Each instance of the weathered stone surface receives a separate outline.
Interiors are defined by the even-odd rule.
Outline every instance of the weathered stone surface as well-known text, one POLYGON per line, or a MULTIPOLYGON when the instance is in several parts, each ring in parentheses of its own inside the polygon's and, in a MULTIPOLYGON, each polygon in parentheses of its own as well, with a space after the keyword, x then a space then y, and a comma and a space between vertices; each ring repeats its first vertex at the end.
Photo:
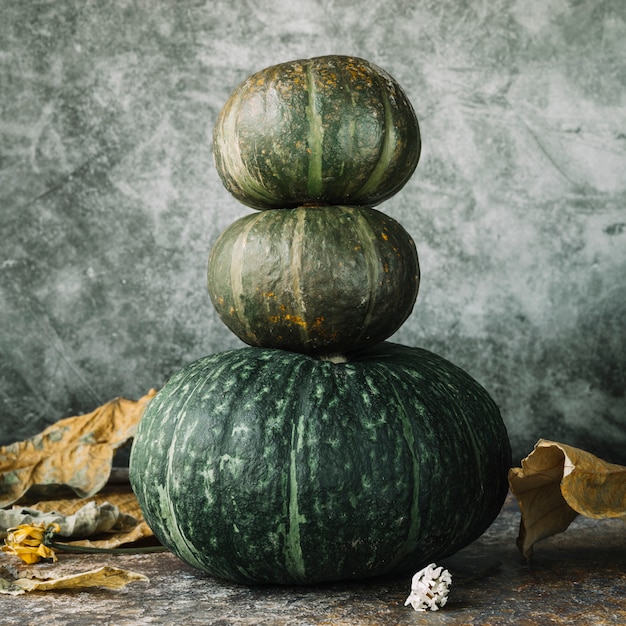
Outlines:
POLYGON ((136 399, 193 358, 239 345, 213 312, 205 287, 207 252, 220 231, 247 211, 225 192, 212 164, 210 139, 217 113, 235 86, 249 74, 275 62, 330 53, 356 54, 384 67, 401 83, 417 110, 423 137, 422 160, 409 184, 382 207, 413 235, 421 258, 422 284, 415 311, 393 340, 434 350, 465 368, 493 394, 508 425, 516 458, 525 456, 539 437, 567 442, 614 462, 626 462, 624 399, 626 359, 626 175, 626 4, 609 0, 522 0, 371 3, 363 1, 267 0, 240 2, 145 0, 100 3, 68 2, 3 2, 0 29, 0 327, 0 445, 32 435, 59 418, 90 410, 118 395, 136 399))
MULTIPOLYGON (((33 592, 27 595, 2 597, 2 623, 7 626, 29 624, 48 626, 96 625, 131 626, 146 624, 181 624, 203 626, 249 625, 296 626, 372 626, 404 624, 484 626, 488 624, 497 625, 535 626, 547 623, 566 626, 614 625, 626 623, 626 537, 623 521, 579 519, 566 532, 538 544, 532 564, 525 563, 514 545, 520 516, 517 506, 510 497, 500 516, 482 538, 445 562, 453 577, 448 603, 439 612, 417 613, 403 604, 410 590, 410 579, 396 579, 349 584, 308 587, 247 587, 223 583, 190 568, 169 553, 112 557, 61 555, 58 564, 36 566, 70 574, 109 564, 148 575, 150 583, 134 583, 119 591, 98 590, 63 592, 33 592)), ((0 566, 8 562, 9 557, 0 555, 0 566)))

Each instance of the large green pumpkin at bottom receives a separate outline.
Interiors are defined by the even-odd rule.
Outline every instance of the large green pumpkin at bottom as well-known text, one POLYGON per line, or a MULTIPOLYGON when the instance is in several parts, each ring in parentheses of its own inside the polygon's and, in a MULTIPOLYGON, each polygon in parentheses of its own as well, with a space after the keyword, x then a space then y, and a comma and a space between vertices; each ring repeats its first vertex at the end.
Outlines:
POLYGON ((159 540, 187 563, 220 578, 241 583, 301 584, 366 578, 380 575, 409 573, 453 553, 480 536, 497 516, 507 492, 507 472, 511 463, 509 440, 497 407, 484 388, 459 367, 428 351, 384 342, 340 363, 282 350, 250 347, 204 357, 175 374, 152 400, 139 425, 130 458, 130 480, 147 521, 159 540))

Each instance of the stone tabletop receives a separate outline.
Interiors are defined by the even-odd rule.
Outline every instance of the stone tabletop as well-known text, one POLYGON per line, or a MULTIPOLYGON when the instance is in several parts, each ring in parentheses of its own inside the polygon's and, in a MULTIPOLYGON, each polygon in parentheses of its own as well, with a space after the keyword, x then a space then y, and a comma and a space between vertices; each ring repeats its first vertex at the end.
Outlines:
MULTIPOLYGON (((481 538, 441 564, 451 570, 453 581, 448 603, 438 612, 416 612, 404 605, 410 586, 410 577, 308 587, 249 587, 225 583, 194 570, 169 553, 115 556, 61 554, 57 564, 45 564, 38 567, 55 569, 57 574, 70 574, 107 564, 129 569, 149 576, 149 582, 133 583, 118 591, 96 589, 76 591, 34 592, 25 595, 1 597, 2 625, 70 626, 75 625, 128 626, 148 624, 184 624, 188 626, 266 625, 279 626, 346 625, 363 626, 404 624, 438 626, 444 624, 499 626, 511 624, 526 626, 550 624, 574 626, 626 625, 626 526, 620 520, 593 520, 579 517, 566 532, 537 544, 532 562, 524 562, 515 545, 520 513, 513 498, 509 496, 499 517, 481 538)), ((0 564, 6 564, 11 557, 2 555, 0 564)))

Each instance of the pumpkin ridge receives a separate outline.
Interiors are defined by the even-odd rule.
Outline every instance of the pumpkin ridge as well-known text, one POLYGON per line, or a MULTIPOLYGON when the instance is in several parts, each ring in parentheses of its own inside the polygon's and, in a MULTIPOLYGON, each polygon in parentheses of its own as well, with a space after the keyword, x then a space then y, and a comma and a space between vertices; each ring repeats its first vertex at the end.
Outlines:
POLYGON ((246 241, 251 230, 264 215, 271 215, 266 212, 262 212, 257 215, 257 219, 250 219, 248 223, 244 226, 242 239, 236 241, 231 250, 230 279, 231 294, 234 312, 239 322, 243 327, 245 335, 250 338, 250 341, 256 341, 256 335, 253 330, 246 315, 241 314, 240 306, 244 299, 246 291, 243 283, 242 268, 244 267, 243 258, 245 253, 246 241))
MULTIPOLYGON (((193 544, 183 532, 173 505, 175 501, 171 496, 172 479, 176 474, 172 470, 176 461, 177 439, 187 432, 182 429, 174 428, 170 445, 166 455, 167 462, 166 467, 166 479, 162 485, 156 485, 159 497, 159 508, 163 519, 169 519, 170 523, 166 525, 171 539, 181 553, 181 557, 198 567, 202 567, 202 563, 196 556, 193 544)), ((189 380, 182 379, 178 386, 169 391, 168 397, 178 397, 181 389, 187 394, 185 400, 180 407, 180 411, 185 411, 196 393, 205 385, 205 379, 200 375, 195 385, 189 385, 189 380)))
POLYGON ((320 113, 316 111, 317 105, 317 92, 312 60, 306 64, 306 71, 308 98, 308 104, 306 107, 306 117, 309 124, 309 130, 307 139, 308 164, 307 192, 310 198, 316 198, 320 195, 322 188, 322 151, 324 130, 320 113))
MULTIPOLYGON (((420 507, 421 503, 419 491, 416 486, 420 484, 420 468, 419 461, 416 455, 416 446, 414 433, 411 427, 411 421, 403 401, 398 391, 397 385, 390 385, 401 413, 399 417, 402 427, 402 431, 412 463, 413 481, 411 485, 412 492, 409 527, 406 538, 399 550, 394 556, 389 566, 390 571, 413 551, 415 546, 419 544, 419 539, 421 527, 420 520, 420 507)), ((389 378, 401 379, 392 367, 388 367, 386 373, 389 378)))
POLYGON ((300 532, 300 523, 306 521, 299 512, 298 500, 297 455, 302 447, 302 434, 304 418, 304 414, 300 413, 297 421, 292 424, 289 467, 288 512, 289 526, 287 532, 287 539, 289 550, 290 572, 295 579, 306 580, 306 570, 303 557, 300 532))
POLYGON ((241 92, 235 92, 233 100, 227 103, 220 113, 217 124, 221 131, 214 133, 213 148, 213 158, 219 172, 223 173, 225 187, 236 196, 243 195, 248 195, 256 201, 263 203, 272 201, 272 195, 267 191, 262 182, 258 180, 242 156, 239 139, 237 113, 234 105, 239 103, 241 92), (228 142, 225 137, 237 137, 236 141, 228 142))
POLYGON ((384 134, 380 153, 376 164, 370 175, 363 185, 353 194, 357 197, 367 196, 371 192, 378 188, 390 165, 397 147, 397 139, 395 133, 395 126, 388 93, 378 80, 383 107, 385 123, 383 124, 384 134))
POLYGON ((377 307, 376 298, 371 296, 376 293, 376 286, 380 280, 380 264, 376 249, 372 243, 372 226, 365 217, 362 212, 356 212, 356 224, 359 232, 362 236, 360 237, 361 245, 368 250, 364 256, 367 263, 368 293, 368 299, 361 333, 358 336, 355 343, 360 342, 365 334, 371 327, 372 323, 377 307))
POLYGON ((290 249, 290 265, 292 269, 293 281, 293 300, 296 315, 290 316, 285 316, 289 322, 296 325, 303 345, 308 345, 310 339, 306 319, 306 306, 301 289, 300 282, 302 263, 302 257, 304 252, 305 228, 305 211, 296 209, 296 213, 297 219, 294 227, 290 249))

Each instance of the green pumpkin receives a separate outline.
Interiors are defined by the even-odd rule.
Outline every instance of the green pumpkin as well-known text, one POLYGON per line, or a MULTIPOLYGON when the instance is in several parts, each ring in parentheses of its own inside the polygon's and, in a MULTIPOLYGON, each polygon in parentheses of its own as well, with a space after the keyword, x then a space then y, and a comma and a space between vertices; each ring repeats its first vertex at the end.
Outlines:
POLYGON ((487 392, 463 370, 427 350, 385 343, 336 363, 282 350, 248 348, 215 354, 198 360, 174 375, 149 405, 138 428, 130 459, 130 479, 147 521, 160 541, 187 563, 220 578, 240 583, 302 584, 362 579, 380 575, 413 573, 428 563, 446 557, 480 536, 498 514, 507 492, 507 472, 511 463, 509 443, 499 411, 487 392))
POLYGON ((406 231, 396 220, 374 209, 359 207, 325 206, 256 212, 237 220, 221 234, 211 251, 208 270, 208 286, 211 299, 222 321, 241 339, 250 345, 285 349, 312 354, 335 354, 355 351, 385 340, 401 326, 413 309, 419 287, 419 264, 414 242, 406 231))
POLYGON ((365 60, 346 56, 326 56, 303 60, 297 60, 269 67, 247 78, 232 94, 220 112, 214 131, 213 150, 217 170, 225 186, 240 202, 256 209, 291 208, 306 204, 368 206, 375 206, 393 195, 405 185, 417 166, 421 147, 418 123, 412 105, 399 85, 388 73, 365 60))

